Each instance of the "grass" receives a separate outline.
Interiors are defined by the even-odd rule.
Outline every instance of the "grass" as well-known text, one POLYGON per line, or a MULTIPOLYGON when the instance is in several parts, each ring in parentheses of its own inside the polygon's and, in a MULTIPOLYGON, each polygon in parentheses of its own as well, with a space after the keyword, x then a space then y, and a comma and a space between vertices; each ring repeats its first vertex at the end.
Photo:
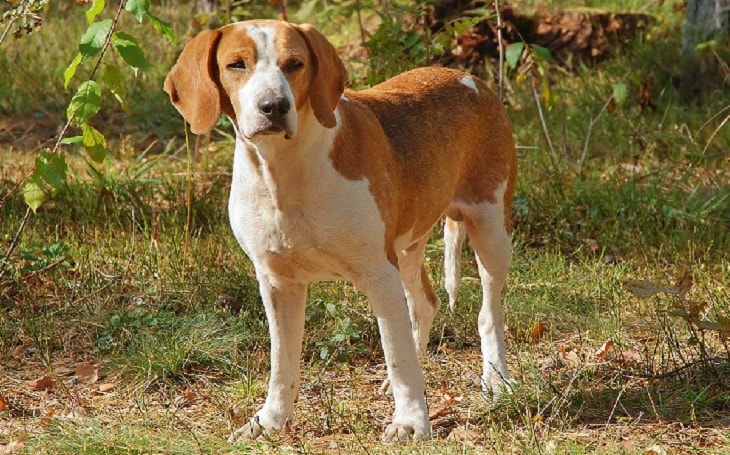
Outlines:
MULTIPOLYGON (((695 281, 687 299, 707 305, 702 317, 719 322, 730 316, 730 179, 727 134, 710 135, 723 117, 704 124, 727 105, 727 96, 710 96, 683 104, 674 85, 678 18, 668 16, 650 31, 653 37, 600 64, 582 66, 569 73, 551 66, 548 77, 555 100, 545 119, 557 151, 557 161, 549 157, 529 84, 509 80, 510 112, 520 153, 520 178, 514 205, 515 255, 503 301, 507 310, 509 365, 520 385, 514 394, 492 401, 482 396, 474 378, 481 362, 475 322, 480 300, 473 260, 465 261, 463 289, 455 311, 441 310, 431 335, 429 360, 425 363, 434 440, 420 444, 382 446, 378 436, 392 413, 392 400, 374 393, 386 374, 376 326, 364 297, 347 283, 328 283, 310 286, 300 396, 291 432, 247 445, 230 446, 224 439, 263 403, 268 371, 268 333, 251 266, 229 231, 226 208, 230 174, 230 138, 220 132, 192 164, 193 199, 189 205, 180 120, 158 87, 177 49, 127 23, 155 64, 148 74, 130 78, 128 97, 132 115, 106 104, 99 126, 112 139, 110 159, 92 169, 74 149, 66 149, 71 175, 65 187, 32 216, 0 282, 0 449, 14 445, 19 453, 77 454, 196 453, 482 453, 649 454, 655 445, 669 453, 725 453, 729 445, 728 342, 715 331, 700 331, 676 314, 677 299, 666 294, 640 300, 625 290, 628 279, 645 279, 670 284, 687 268, 695 281), (602 115, 595 123, 585 160, 581 159, 589 123, 599 112, 618 82, 630 88, 628 102, 602 115), (100 378, 87 384, 73 373, 80 362, 93 362, 100 378), (638 107, 640 84, 650 83, 657 111, 638 107), (54 386, 38 387, 34 381, 48 374, 54 386), (190 207, 191 231, 184 231, 190 207)), ((48 140, 63 117, 68 94, 58 86, 63 66, 38 63, 68 61, 84 19, 55 5, 42 30, 3 49, 0 74, 26 76, 0 78, 0 111, 10 134, 0 141, 0 252, 5 253, 26 208, 15 189, 32 167, 36 147, 48 140), (60 37, 58 46, 40 46, 50 36, 60 37)), ((442 242, 437 231, 427 252, 428 266, 443 301, 442 242)), ((189 21, 180 9, 164 10, 183 36, 189 21)))

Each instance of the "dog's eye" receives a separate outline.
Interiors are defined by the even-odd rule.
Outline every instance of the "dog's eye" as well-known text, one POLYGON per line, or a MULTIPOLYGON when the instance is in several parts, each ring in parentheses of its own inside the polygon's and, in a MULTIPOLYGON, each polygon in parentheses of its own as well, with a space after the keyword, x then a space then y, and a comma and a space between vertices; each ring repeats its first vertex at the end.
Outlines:
POLYGON ((246 71, 247 69, 245 62, 241 61, 237 61, 227 65, 227 68, 230 69, 238 71, 246 71))
POLYGON ((302 69, 304 67, 304 63, 302 61, 298 60, 291 60, 285 64, 284 70, 288 73, 292 73, 302 69))

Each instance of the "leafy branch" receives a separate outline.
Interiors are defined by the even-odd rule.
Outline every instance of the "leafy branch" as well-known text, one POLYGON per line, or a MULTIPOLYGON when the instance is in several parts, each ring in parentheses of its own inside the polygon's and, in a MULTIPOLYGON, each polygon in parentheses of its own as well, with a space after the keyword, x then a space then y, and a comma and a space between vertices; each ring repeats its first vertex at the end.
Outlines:
MULTIPOLYGON (((151 23, 153 28, 171 41, 175 39, 171 26, 150 12, 150 0, 122 0, 112 19, 96 20, 105 9, 106 4, 105 0, 94 0, 89 9, 85 13, 89 26, 80 39, 78 52, 64 72, 64 88, 68 88, 80 65, 92 58, 98 56, 87 80, 81 83, 67 106, 67 120, 58 137, 53 149, 40 152, 36 159, 35 168, 32 174, 27 177, 23 191, 24 200, 34 213, 43 202, 47 194, 53 195, 66 181, 67 166, 64 156, 59 152, 62 144, 81 144, 92 161, 102 163, 107 154, 107 141, 103 133, 91 125, 90 121, 100 110, 102 98, 102 89, 95 79, 108 52, 113 49, 125 63, 136 71, 148 69, 149 65, 136 39, 128 33, 116 29, 123 11, 131 12, 140 24, 146 17, 151 23), (65 137, 72 126, 81 129, 81 136, 65 137)), ((121 70, 117 65, 106 63, 104 78, 114 98, 124 107, 121 70)))
MULTIPOLYGON (((107 140, 103 133, 89 124, 101 108, 102 88, 95 80, 104 62, 103 78, 114 98, 126 109, 123 97, 123 78, 119 66, 106 62, 105 58, 112 49, 134 72, 147 70, 149 65, 137 40, 130 34, 117 29, 121 14, 125 11, 133 15, 140 24, 146 18, 157 32, 173 43, 175 38, 171 25, 150 12, 150 0, 121 0, 112 19, 96 20, 105 11, 106 0, 93 0, 85 15, 89 26, 79 40, 79 51, 64 72, 64 88, 68 88, 80 66, 94 57, 98 56, 88 78, 80 84, 70 100, 66 111, 67 119, 52 149, 44 149, 36 156, 34 171, 25 178, 22 193, 28 208, 14 237, 0 264, 0 278, 4 273, 10 256, 17 245, 31 211, 35 213, 45 200, 47 195, 54 195, 66 182, 68 165, 61 151, 61 145, 80 144, 93 162, 102 163, 107 155, 107 140), (80 129, 81 135, 66 137, 71 126, 80 129)), ((15 21, 30 15, 34 19, 36 28, 40 26, 40 17, 36 14, 47 4, 47 0, 24 0, 2 18, 10 22, 0 38, 0 45, 15 21)))

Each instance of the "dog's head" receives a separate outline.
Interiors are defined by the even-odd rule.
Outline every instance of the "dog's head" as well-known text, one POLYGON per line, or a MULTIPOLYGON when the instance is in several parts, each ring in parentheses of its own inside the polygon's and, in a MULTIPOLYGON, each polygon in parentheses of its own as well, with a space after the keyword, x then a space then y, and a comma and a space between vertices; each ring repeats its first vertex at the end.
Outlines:
POLYGON ((230 117, 239 135, 250 141, 273 135, 289 138, 294 137, 301 116, 311 113, 321 125, 330 129, 336 125, 334 111, 343 92, 347 76, 344 66, 332 45, 311 24, 296 25, 280 21, 267 20, 241 22, 200 33, 186 45, 177 62, 166 77, 164 89, 177 109, 191 126, 193 133, 202 134, 211 130, 222 112, 230 117))

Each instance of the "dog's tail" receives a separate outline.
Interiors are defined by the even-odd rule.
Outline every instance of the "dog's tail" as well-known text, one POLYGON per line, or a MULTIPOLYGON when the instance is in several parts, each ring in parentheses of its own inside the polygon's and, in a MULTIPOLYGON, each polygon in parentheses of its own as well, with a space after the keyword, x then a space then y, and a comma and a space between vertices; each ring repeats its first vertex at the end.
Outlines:
POLYGON ((446 216, 444 231, 444 237, 445 249, 444 253, 445 269, 445 286, 449 299, 449 308, 453 310, 458 293, 460 278, 462 249, 465 238, 465 228, 463 222, 456 221, 446 216))

